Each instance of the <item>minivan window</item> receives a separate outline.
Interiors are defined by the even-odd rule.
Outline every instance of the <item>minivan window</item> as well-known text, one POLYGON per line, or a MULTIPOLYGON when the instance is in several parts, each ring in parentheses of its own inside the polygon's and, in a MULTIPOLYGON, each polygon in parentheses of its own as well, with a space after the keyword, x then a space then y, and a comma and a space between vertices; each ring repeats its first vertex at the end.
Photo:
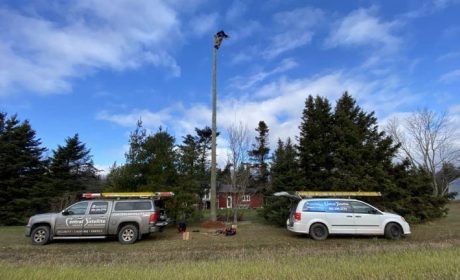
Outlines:
POLYGON ((150 201, 132 201, 128 202, 116 202, 115 207, 115 211, 120 211, 139 210, 151 210, 152 208, 152 202, 150 201))
POLYGON ((351 213, 352 211, 349 201, 333 200, 318 200, 316 201, 306 201, 303 207, 303 211, 306 212, 319 212, 340 213, 351 213))
POLYGON ((361 202, 356 201, 352 201, 351 204, 353 208, 353 212, 355 213, 368 214, 373 214, 380 213, 374 208, 361 202))

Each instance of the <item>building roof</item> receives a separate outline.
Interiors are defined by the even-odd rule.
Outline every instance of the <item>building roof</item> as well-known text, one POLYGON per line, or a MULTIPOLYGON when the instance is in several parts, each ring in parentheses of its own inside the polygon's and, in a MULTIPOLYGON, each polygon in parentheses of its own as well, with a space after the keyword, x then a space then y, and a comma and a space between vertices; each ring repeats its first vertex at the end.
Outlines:
MULTIPOLYGON (((234 193, 238 192, 238 188, 232 188, 234 187, 230 184, 219 184, 217 188, 217 192, 220 193, 234 193)), ((246 188, 245 193, 256 193, 257 191, 257 189, 255 188, 246 188)))

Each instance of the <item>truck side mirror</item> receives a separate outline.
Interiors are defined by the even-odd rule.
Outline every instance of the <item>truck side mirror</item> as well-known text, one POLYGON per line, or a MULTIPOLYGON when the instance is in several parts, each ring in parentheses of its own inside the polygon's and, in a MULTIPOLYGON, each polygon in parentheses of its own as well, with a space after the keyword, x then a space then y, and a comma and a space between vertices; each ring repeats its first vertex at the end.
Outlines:
POLYGON ((69 211, 67 210, 63 210, 62 213, 62 215, 66 216, 69 215, 69 211))

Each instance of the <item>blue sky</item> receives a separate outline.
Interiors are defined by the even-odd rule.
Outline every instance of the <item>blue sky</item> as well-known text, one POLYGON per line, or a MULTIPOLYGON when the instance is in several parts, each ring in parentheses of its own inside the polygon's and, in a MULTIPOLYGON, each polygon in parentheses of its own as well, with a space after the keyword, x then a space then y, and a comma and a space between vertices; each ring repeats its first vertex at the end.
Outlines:
MULTIPOLYGON (((259 120, 265 120, 271 130, 270 140, 273 145, 277 139, 296 136, 305 99, 309 94, 325 96, 335 101, 344 91, 349 91, 367 111, 375 111, 382 127, 389 118, 424 108, 447 113, 455 124, 460 125, 460 1, 439 0, 435 1, 212 1, 201 0, 141 1, 3 1, 0 5, 0 110, 29 120, 46 147, 52 150, 67 137, 77 133, 92 151, 96 165, 105 170, 115 161, 123 163, 129 135, 140 117, 151 132, 162 126, 180 141, 182 136, 198 127, 210 126, 211 106, 212 35, 222 29, 231 36, 218 52, 218 126, 221 131, 232 124, 243 121, 252 132, 259 120)), ((226 136, 219 138, 218 158, 221 163, 226 159, 226 136)))

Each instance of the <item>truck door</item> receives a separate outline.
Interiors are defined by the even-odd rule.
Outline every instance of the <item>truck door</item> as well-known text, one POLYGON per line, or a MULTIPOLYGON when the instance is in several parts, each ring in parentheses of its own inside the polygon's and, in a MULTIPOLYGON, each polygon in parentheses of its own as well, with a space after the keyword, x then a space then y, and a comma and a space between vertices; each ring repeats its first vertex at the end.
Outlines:
POLYGON ((83 220, 87 210, 89 202, 85 201, 83 202, 79 202, 65 209, 60 213, 56 219, 55 224, 55 235, 60 236, 78 236, 82 235, 83 224, 84 220, 83 220))
POLYGON ((110 212, 109 207, 111 203, 110 201, 92 201, 88 213, 84 216, 83 227, 83 235, 94 236, 107 235, 107 228, 109 217, 110 212))

